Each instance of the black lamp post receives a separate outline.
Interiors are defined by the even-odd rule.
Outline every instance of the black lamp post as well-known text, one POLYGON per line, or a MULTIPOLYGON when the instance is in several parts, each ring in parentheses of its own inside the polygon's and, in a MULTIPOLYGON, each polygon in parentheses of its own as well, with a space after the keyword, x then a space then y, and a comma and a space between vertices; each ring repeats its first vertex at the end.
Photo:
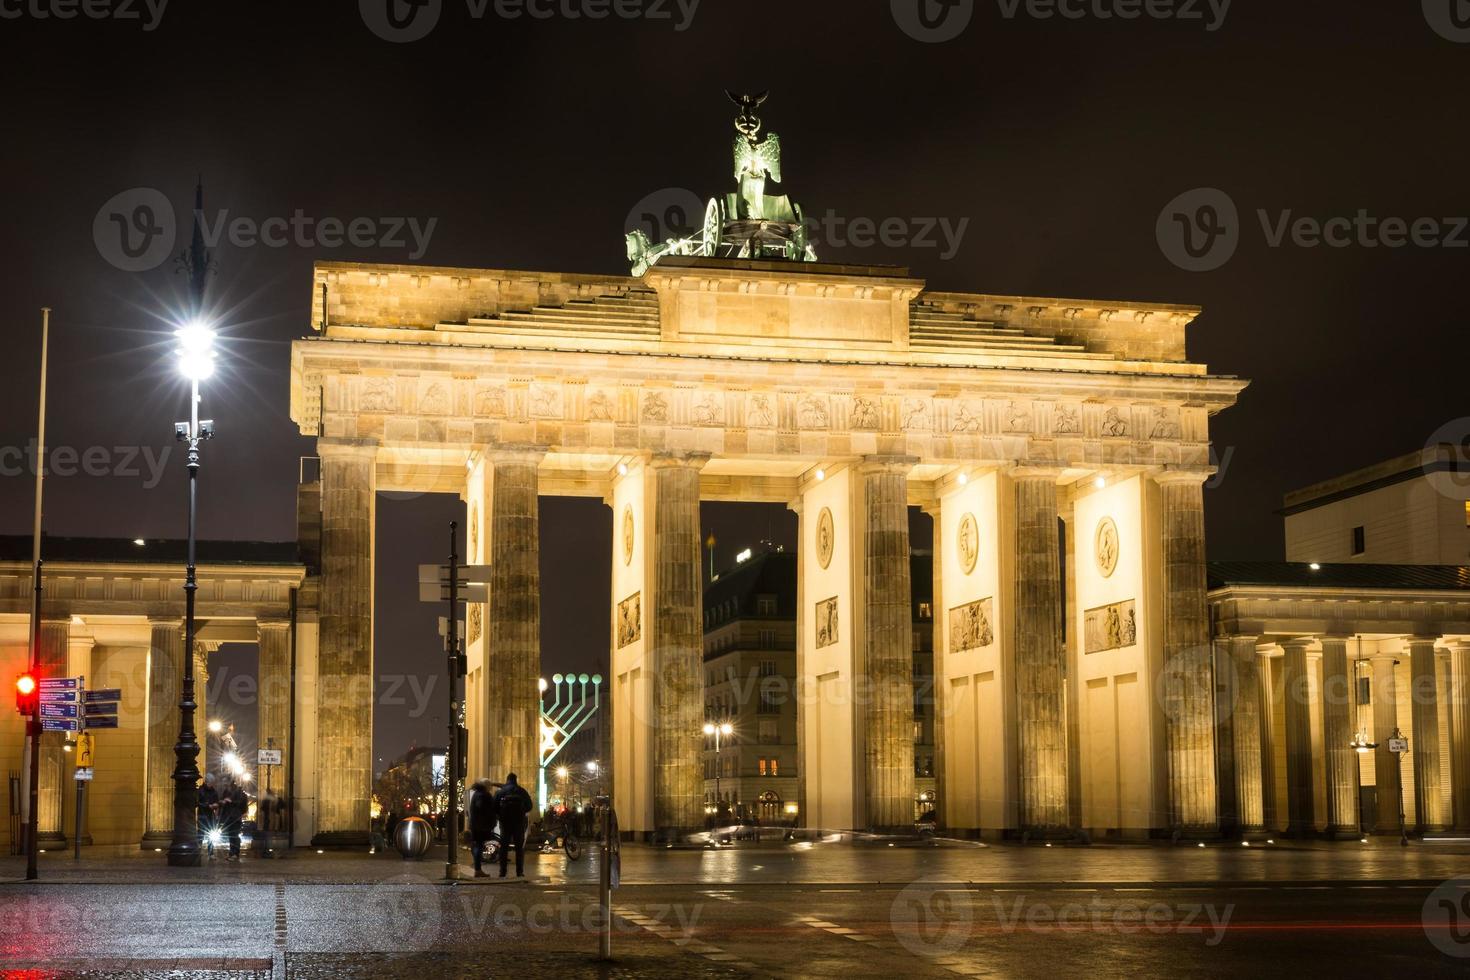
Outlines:
POLYGON ((178 867, 198 867, 201 862, 197 814, 199 772, 198 763, 199 747, 195 730, 195 684, 193 655, 197 582, 196 569, 196 490, 200 459, 200 443, 213 436, 213 421, 199 419, 199 383, 212 374, 214 364, 213 333, 205 324, 195 321, 177 331, 180 370, 191 383, 190 421, 175 423, 175 438, 187 444, 188 492, 188 534, 185 594, 184 666, 180 700, 180 731, 175 747, 176 765, 173 774, 175 785, 173 831, 167 864, 178 867))

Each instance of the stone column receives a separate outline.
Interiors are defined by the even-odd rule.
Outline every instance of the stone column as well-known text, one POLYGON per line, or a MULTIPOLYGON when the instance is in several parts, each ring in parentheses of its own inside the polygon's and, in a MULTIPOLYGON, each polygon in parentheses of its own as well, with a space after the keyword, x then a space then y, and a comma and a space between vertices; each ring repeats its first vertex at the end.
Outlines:
POLYGON ((490 578, 486 656, 487 675, 485 720, 489 775, 498 780, 515 771, 519 782, 534 794, 540 759, 538 679, 540 672, 539 465, 545 454, 541 448, 495 449, 486 453, 486 465, 493 468, 489 509, 490 578))
POLYGON ((1058 834, 1066 829, 1069 810, 1064 701, 1064 670, 1060 639, 1058 508, 1055 470, 1024 468, 1013 472, 1016 512, 1016 563, 1015 660, 1017 703, 1019 794, 1019 823, 1026 833, 1058 834))
MULTIPOLYGON (((40 764, 37 824, 39 846, 48 850, 66 845, 67 837, 63 822, 65 790, 69 790, 63 746, 66 738, 64 733, 51 732, 41 735, 39 755, 40 764)), ((49 620, 42 618, 38 655, 39 677, 69 677, 69 619, 49 620)))
POLYGON ((875 829, 907 829, 913 826, 915 795, 913 720, 913 617, 906 479, 914 460, 869 457, 859 466, 864 519, 862 669, 856 676, 866 678, 867 703, 864 711, 865 784, 868 826, 875 829))
POLYGON ((368 842, 372 772, 372 737, 374 684, 372 637, 376 446, 370 442, 319 438, 322 491, 322 576, 319 611, 320 635, 317 704, 318 722, 317 755, 318 790, 317 833, 312 842, 321 846, 362 846, 368 842))
POLYGON ((655 766, 654 781, 654 822, 656 833, 665 838, 703 826, 702 802, 703 626, 700 515, 700 471, 709 457, 705 455, 656 454, 651 461, 654 487, 653 554, 654 605, 649 618, 651 633, 650 655, 654 670, 655 766))
POLYGON ((1274 832, 1281 827, 1280 808, 1276 785, 1275 739, 1274 728, 1275 694, 1272 678, 1271 656, 1258 649, 1255 658, 1257 686, 1260 716, 1260 744, 1262 803, 1262 816, 1267 833, 1274 832))
MULTIPOLYGON (((268 784, 278 801, 286 798, 290 784, 290 718, 291 624, 289 620, 262 620, 257 622, 258 644, 258 683, 259 687, 257 744, 260 749, 275 749, 281 752, 281 765, 257 770, 258 788, 263 793, 268 784)), ((278 810, 273 816, 273 828, 285 828, 278 810)))
POLYGON ((1218 832, 1215 760, 1215 706, 1206 598, 1202 473, 1169 473, 1157 477, 1162 497, 1164 621, 1164 675, 1162 679, 1169 789, 1170 828, 1177 832, 1210 835, 1218 832))
POLYGON ((942 830, 948 828, 947 818, 949 781, 947 772, 946 745, 949 734, 949 707, 947 699, 950 693, 950 686, 946 679, 943 659, 947 653, 947 639, 944 633, 947 617, 940 611, 944 608, 943 569, 945 547, 942 516, 942 503, 924 509, 932 522, 931 650, 933 651, 932 687, 934 730, 935 811, 938 827, 942 830))
MULTIPOLYGON (((172 776, 176 762, 174 747, 179 733, 179 701, 183 670, 183 622, 177 618, 150 619, 150 646, 148 658, 147 730, 146 736, 145 833, 139 845, 144 849, 167 849, 172 842, 174 783, 172 776)), ((201 712, 199 729, 203 732, 204 719, 201 712)), ((203 690, 196 680, 196 693, 203 690)))
POLYGON ((1409 640, 1411 679, 1411 713, 1412 735, 1410 746, 1414 768, 1414 782, 1416 827, 1420 834, 1446 829, 1447 823, 1442 812, 1438 702, 1435 677, 1435 645, 1438 637, 1414 637, 1409 640))
POLYGON ((1380 833, 1398 833, 1400 809, 1400 757, 1389 751, 1388 742, 1397 727, 1396 685, 1394 676, 1395 656, 1391 654, 1377 654, 1371 658, 1372 669, 1371 694, 1374 727, 1373 740, 1376 744, 1375 761, 1377 812, 1374 830, 1380 833))
POLYGON ((1223 707, 1218 716, 1217 798, 1221 834, 1231 837, 1241 831, 1239 794, 1237 784, 1237 756, 1235 742, 1235 729, 1238 723, 1235 713, 1237 707, 1239 682, 1236 672, 1231 637, 1216 637, 1213 642, 1214 657, 1215 703, 1223 707))
POLYGON ((1316 834, 1312 739, 1311 733, 1310 691, 1307 661, 1307 651, 1314 641, 1311 637, 1300 637, 1284 641, 1284 674, 1283 695, 1285 699, 1288 809, 1287 834, 1294 837, 1310 837, 1316 834))
POLYGON ((1238 829, 1243 836, 1256 835, 1265 831, 1264 778, 1262 735, 1262 704, 1255 636, 1233 636, 1228 639, 1234 699, 1231 728, 1235 806, 1238 829))
POLYGON ((1457 640, 1450 643, 1451 661, 1451 682, 1448 708, 1451 712, 1453 814, 1455 830, 1470 833, 1470 640, 1457 640))
POLYGON ((1348 670, 1347 649, 1348 638, 1344 636, 1325 636, 1321 638, 1323 676, 1322 699, 1324 752, 1327 801, 1327 836, 1343 839, 1359 836, 1357 754, 1350 746, 1354 732, 1352 714, 1356 692, 1348 670))

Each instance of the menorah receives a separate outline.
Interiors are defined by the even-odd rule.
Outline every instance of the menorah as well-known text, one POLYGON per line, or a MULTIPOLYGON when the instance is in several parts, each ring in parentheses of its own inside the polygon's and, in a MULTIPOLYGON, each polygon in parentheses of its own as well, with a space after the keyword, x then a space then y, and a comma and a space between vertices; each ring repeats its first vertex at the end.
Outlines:
POLYGON ((578 675, 554 673, 549 686, 543 677, 539 682, 541 697, 540 719, 541 735, 537 801, 539 808, 544 810, 548 800, 546 775, 548 768, 573 738, 599 710, 602 675, 582 673, 578 675), (553 703, 548 707, 544 701, 548 686, 554 693, 553 703), (593 687, 590 702, 587 689, 589 684, 593 687), (565 702, 563 702, 563 685, 565 685, 565 702))

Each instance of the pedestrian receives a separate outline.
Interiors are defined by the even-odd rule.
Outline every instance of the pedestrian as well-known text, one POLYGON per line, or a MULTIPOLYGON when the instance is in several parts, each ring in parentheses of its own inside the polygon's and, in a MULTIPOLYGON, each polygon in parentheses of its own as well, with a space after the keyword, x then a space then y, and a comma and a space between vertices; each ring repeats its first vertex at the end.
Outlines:
POLYGON ((243 788, 234 779, 226 779, 220 798, 220 819, 229 842, 229 862, 239 862, 241 854, 242 823, 248 802, 243 788))
POLYGON ((467 808, 468 826, 472 844, 474 872, 475 877, 488 877, 482 866, 485 846, 493 837, 498 819, 498 807, 497 800, 484 781, 478 781, 472 787, 467 808))
POLYGON ((220 797, 217 775, 211 772, 206 775, 198 793, 197 816, 199 829, 207 845, 208 855, 212 861, 214 857, 214 838, 213 831, 219 827, 220 797))
POLYGON ((513 845, 516 853, 516 877, 524 878, 524 850, 528 816, 533 808, 533 802, 526 790, 519 785, 517 775, 513 772, 508 774, 505 783, 495 797, 498 807, 501 830, 500 865, 500 877, 505 878, 507 874, 508 851, 513 845))

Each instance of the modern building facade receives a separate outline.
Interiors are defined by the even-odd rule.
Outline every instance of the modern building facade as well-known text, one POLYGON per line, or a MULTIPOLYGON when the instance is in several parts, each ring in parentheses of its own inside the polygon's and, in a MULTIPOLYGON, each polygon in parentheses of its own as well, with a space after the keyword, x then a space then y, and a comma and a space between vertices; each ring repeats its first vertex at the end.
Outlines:
POLYGON ((1470 475, 1463 448, 1445 443, 1339 476, 1287 494, 1284 503, 1286 560, 1300 562, 1443 565, 1470 564, 1470 475))

